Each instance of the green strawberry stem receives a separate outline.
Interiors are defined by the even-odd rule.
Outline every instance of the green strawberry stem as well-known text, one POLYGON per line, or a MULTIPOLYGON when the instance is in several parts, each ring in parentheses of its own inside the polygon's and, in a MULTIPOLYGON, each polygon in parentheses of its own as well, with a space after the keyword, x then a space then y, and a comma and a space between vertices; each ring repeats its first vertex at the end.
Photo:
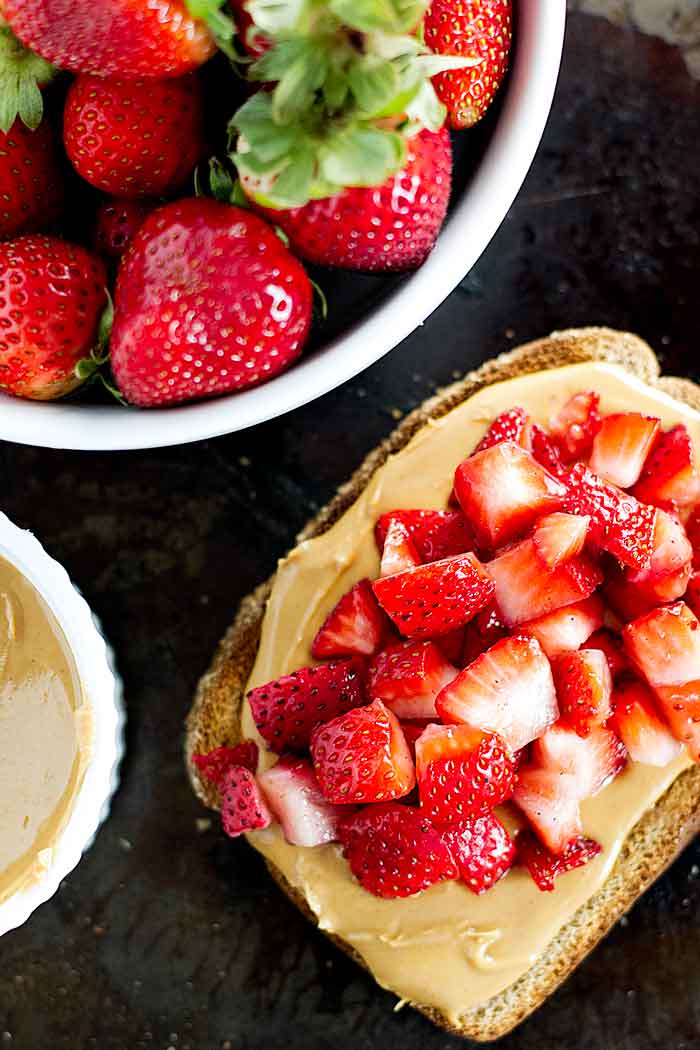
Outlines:
POLYGON ((205 22, 215 40, 217 47, 233 62, 237 64, 246 58, 236 51, 235 43, 236 29, 234 20, 227 11, 222 10, 226 5, 226 0, 186 0, 186 6, 189 12, 193 17, 205 22))
POLYGON ((74 367, 75 376, 82 380, 81 389, 96 382, 100 383, 120 404, 126 405, 127 403, 111 378, 111 374, 105 374, 110 362, 109 343, 113 322, 113 301, 106 288, 107 303, 100 319, 96 344, 87 356, 79 360, 74 367))
POLYGON ((48 83, 59 72, 45 60, 28 49, 18 40, 0 16, 0 131, 7 134, 18 117, 31 130, 36 129, 41 122, 43 114, 43 102, 41 87, 48 83))

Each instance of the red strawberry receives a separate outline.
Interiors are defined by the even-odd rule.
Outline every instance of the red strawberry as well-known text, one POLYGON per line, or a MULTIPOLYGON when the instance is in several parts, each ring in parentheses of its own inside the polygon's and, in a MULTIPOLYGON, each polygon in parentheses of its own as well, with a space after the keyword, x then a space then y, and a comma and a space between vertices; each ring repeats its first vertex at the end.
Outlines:
POLYGON ((518 628, 518 632, 535 637, 550 661, 562 653, 578 649, 588 640, 592 633, 603 625, 604 609, 601 599, 595 594, 579 602, 566 606, 535 620, 524 623, 518 628))
POLYGON ((696 617, 700 617, 700 572, 692 572, 688 582, 684 598, 686 603, 696 617))
POLYGON ((404 636, 417 638, 436 637, 463 625, 493 597, 494 586, 483 566, 473 554, 469 553, 430 563, 375 581, 373 585, 375 596, 404 636))
POLYGON ((310 747, 314 770, 325 798, 332 803, 342 804, 386 801, 403 797, 415 787, 415 770, 408 746, 396 716, 377 699, 369 706, 349 711, 318 727, 312 733, 310 747))
POLYGON ((311 320, 312 290, 307 275, 273 231, 254 215, 232 206, 200 198, 171 203, 154 211, 138 231, 120 267, 116 286, 114 323, 111 340, 112 367, 120 390, 128 400, 140 405, 159 405, 243 389, 271 378, 294 361, 304 346, 311 320))
POLYGON ((473 64, 465 68, 441 72, 433 78, 435 90, 448 111, 448 121, 451 127, 457 129, 471 127, 481 118, 492 101, 505 75, 507 67, 512 34, 512 0, 466 0, 457 6, 448 0, 432 0, 423 22, 424 38, 429 47, 438 54, 459 56, 473 60, 473 64))
POLYGON ((511 868, 515 855, 515 846, 504 826, 492 812, 476 815, 448 828, 441 829, 441 833, 459 870, 459 877, 475 894, 479 895, 492 887, 511 868))
POLYGON ((662 767, 666 765, 677 756, 682 746, 674 737, 665 721, 659 716, 653 693, 646 685, 637 679, 625 679, 616 686, 612 698, 614 712, 611 723, 624 744, 632 761, 662 767))
POLYGON ((432 642, 405 642, 385 650, 377 655, 370 665, 368 679, 368 692, 373 699, 380 699, 400 718, 414 719, 436 718, 435 698, 445 685, 455 677, 457 670, 445 658, 439 646, 432 642))
POLYGON ((693 567, 700 570, 700 504, 692 510, 685 523, 686 534, 693 549, 693 567))
POLYGON ((428 720, 422 720, 410 721, 402 720, 401 727, 412 758, 415 764, 415 746, 417 741, 424 731, 426 727, 431 722, 428 720))
POLYGON ((420 564, 421 560, 411 539, 409 530, 405 523, 397 518, 393 518, 389 524, 383 544, 380 572, 381 576, 391 575, 414 567, 420 564))
POLYGON ((629 488, 637 481, 647 457, 655 442, 660 426, 660 419, 633 412, 609 414, 603 418, 595 435, 589 462, 591 469, 607 481, 622 488, 629 488))
POLYGON ((504 441, 511 441, 525 448, 529 447, 529 440, 530 422, 527 414, 520 406, 501 412, 490 425, 486 433, 474 451, 478 452, 504 441))
POLYGON ((201 777, 220 788, 226 770, 235 765, 244 767, 254 773, 257 769, 259 748, 253 740, 247 740, 233 747, 219 747, 205 754, 193 754, 192 762, 201 777))
POLYGON ((470 725, 429 725, 416 742, 416 772, 422 811, 434 822, 440 824, 451 824, 494 807, 506 799, 511 793, 515 768, 513 756, 505 742, 497 733, 485 732, 470 725))
POLYGON ((566 722, 582 737, 587 736, 593 727, 604 723, 611 714, 610 698, 612 689, 612 678, 605 653, 598 649, 585 649, 574 652, 563 653, 554 660, 552 667, 562 720, 566 722))
POLYGON ((607 628, 601 628, 593 633, 586 641, 586 649, 600 649, 606 656, 613 680, 617 678, 629 669, 629 664, 625 655, 621 638, 614 632, 607 628))
POLYGON ((63 134, 66 151, 77 172, 89 183, 106 193, 130 199, 168 194, 178 190, 185 183, 206 149, 202 128, 204 113, 202 85, 198 77, 192 74, 185 77, 160 80, 152 77, 138 80, 86 75, 77 77, 71 85, 65 102, 63 134))
POLYGON ((582 834, 582 827, 576 780, 574 776, 549 769, 534 767, 521 767, 518 772, 514 789, 513 799, 522 810, 538 836, 551 851, 559 855, 566 853, 571 846, 582 834))
POLYGON ((594 796, 622 771, 626 761, 625 746, 612 730, 603 726, 595 726, 585 738, 580 736, 562 720, 547 729, 532 745, 531 754, 533 767, 572 777, 571 785, 577 799, 582 800, 594 796))
POLYGON ((306 667, 249 691, 247 697, 257 729, 273 751, 281 753, 287 750, 299 751, 308 747, 312 731, 319 723, 327 722, 342 713, 367 703, 363 681, 365 666, 361 659, 354 658, 312 667, 306 667))
POLYGON ((554 513, 538 519, 533 534, 533 539, 536 552, 547 569, 554 569, 563 562, 568 560, 580 553, 583 549, 588 531, 590 517, 559 513, 554 513))
POLYGON ((495 602, 492 602, 479 612, 467 625, 465 629, 464 651, 461 665, 465 666, 473 661, 480 655, 509 633, 501 614, 495 602))
POLYGON ((454 484, 457 497, 465 514, 476 530, 477 538, 484 548, 495 548, 525 533, 539 516, 559 507, 566 492, 565 486, 541 467, 527 450, 510 441, 504 441, 471 456, 457 467, 454 484))
POLYGON ((121 258, 152 207, 147 202, 116 199, 103 201, 97 210, 95 223, 94 248, 99 255, 108 260, 117 260, 121 258))
POLYGON ((663 507, 671 505, 682 507, 692 505, 700 500, 700 478, 696 466, 692 440, 684 424, 679 424, 661 436, 645 463, 639 479, 633 490, 635 497, 641 501, 663 507))
POLYGON ((353 586, 338 602, 326 619, 314 638, 311 651, 314 658, 321 659, 331 656, 358 655, 371 656, 379 649, 387 622, 385 617, 378 605, 369 580, 363 579, 353 586))
POLYGON ((461 627, 441 636, 437 639, 436 643, 449 663, 459 667, 464 666, 464 662, 463 657, 465 645, 465 637, 466 627, 461 627))
MULTIPOLYGON (((301 207, 290 209, 270 209, 254 203, 256 209, 284 231, 295 254, 310 262, 326 266, 365 271, 403 271, 417 268, 430 253, 445 217, 450 192, 452 162, 449 136, 445 128, 437 132, 424 130, 407 141, 408 156, 404 168, 379 187, 350 187, 331 197, 310 201, 301 207)), ((243 175, 242 184, 249 196, 254 197, 256 188, 248 176, 243 175)))
POLYGON ((613 565, 608 568, 605 583, 603 587, 603 594, 606 603, 619 620, 625 623, 638 618, 657 607, 659 601, 653 594, 649 594, 641 587, 628 581, 622 570, 617 565, 613 565))
POLYGON ((242 45, 247 55, 255 59, 260 58, 270 47, 270 40, 258 30, 248 9, 248 0, 229 0, 229 6, 235 18, 237 39, 242 45))
POLYGON ((76 388, 84 380, 76 375, 75 366, 97 346, 99 321, 106 304, 106 275, 102 262, 84 249, 53 237, 38 235, 26 235, 0 245, 0 390, 25 398, 47 400, 60 397, 76 388))
POLYGON ((347 811, 343 808, 331 804, 324 798, 310 763, 295 756, 283 756, 275 765, 259 776, 258 783, 272 812, 281 825, 287 841, 294 845, 312 847, 337 840, 337 829, 340 819, 347 811))
POLYGON ((458 878, 459 871, 450 850, 430 821, 415 808, 398 804, 381 804, 365 808, 345 818, 340 824, 339 839, 352 872, 364 888, 376 896, 387 898, 408 897, 438 882, 458 878))
POLYGON ((599 403, 599 395, 593 392, 582 392, 572 396, 550 422, 550 434, 559 452, 561 458, 566 464, 587 457, 591 450, 595 434, 600 424, 599 403))
POLYGON ((76 72, 135 77, 169 77, 183 74, 200 65, 214 53, 214 41, 205 24, 190 15, 185 0, 129 0, 3 0, 3 15, 18 38, 29 48, 54 65, 76 72))
POLYGON ((273 818, 254 775, 250 770, 242 766, 230 766, 225 772, 220 784, 221 796, 221 814, 223 830, 229 837, 235 837, 245 832, 269 826, 273 818))
POLYGON ((464 723, 500 734, 514 753, 542 733, 559 715, 549 662, 534 639, 515 636, 501 640, 462 671, 437 697, 436 709, 445 723, 464 723))
POLYGON ((0 239, 6 239, 26 231, 41 229, 51 225, 60 215, 63 203, 63 176, 59 166, 53 133, 48 121, 43 121, 33 132, 17 119, 7 133, 0 132, 0 239))
POLYGON ((473 530, 461 510, 440 511, 432 510, 394 510, 381 516, 376 524, 375 533, 378 548, 382 553, 388 528, 392 521, 398 521, 405 525, 421 561, 432 562, 473 550, 475 542, 473 530))
POLYGON ((517 834, 515 844, 518 860, 525 865, 538 888, 543 891, 553 891, 555 887, 555 879, 562 874, 585 865, 592 859, 601 853, 602 847, 594 840, 582 837, 572 842, 565 853, 558 855, 553 853, 542 844, 530 830, 523 830, 517 834))
POLYGON ((639 593, 653 604, 675 600, 684 594, 690 574, 693 551, 682 525, 678 519, 663 509, 657 510, 653 536, 651 561, 646 569, 636 571, 625 569, 625 578, 638 589, 639 593))
POLYGON ((486 568, 495 585, 497 601, 505 622, 511 627, 530 622, 590 596, 603 579, 602 572, 584 553, 547 572, 536 552, 533 539, 526 539, 488 563, 486 568))
POLYGON ((552 475, 562 478, 566 474, 566 469, 561 459, 557 448, 554 443, 543 429, 534 423, 530 429, 530 450, 534 458, 552 475))

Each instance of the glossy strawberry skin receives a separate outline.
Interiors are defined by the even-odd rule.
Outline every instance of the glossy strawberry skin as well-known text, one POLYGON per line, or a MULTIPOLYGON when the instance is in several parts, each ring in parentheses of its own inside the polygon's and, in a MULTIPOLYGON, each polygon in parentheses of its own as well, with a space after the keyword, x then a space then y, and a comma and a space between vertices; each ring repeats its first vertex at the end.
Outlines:
POLYGON ((254 774, 248 769, 242 766, 235 765, 229 767, 225 772, 220 783, 221 799, 221 814, 223 831, 230 837, 236 837, 246 832, 267 827, 272 821, 272 815, 254 774))
POLYGON ((512 866, 515 856, 515 846, 504 826, 491 811, 468 819, 441 830, 442 838, 447 844, 458 868, 460 880, 465 883, 472 892, 479 895, 492 887, 512 866))
POLYGON ((660 419, 633 412, 609 414, 603 417, 594 438, 589 463, 592 470, 606 480, 622 488, 630 488, 638 479, 648 455, 655 443, 660 425, 660 419))
POLYGON ((216 786, 220 787, 227 769, 234 765, 242 766, 254 773, 257 769, 259 750, 257 744, 251 740, 247 740, 233 747, 222 746, 207 753, 197 753, 192 756, 192 762, 201 777, 216 786))
POLYGON ((600 424, 599 395, 591 391, 573 394, 550 422, 549 435, 564 463, 570 463, 587 457, 591 450, 594 438, 600 424))
POLYGON ((93 245, 96 252, 107 261, 119 260, 125 253, 131 241, 153 206, 145 202, 121 199, 104 200, 98 207, 95 218, 93 245))
POLYGON ((515 767, 513 756, 503 739, 496 733, 479 730, 467 725, 443 726, 429 725, 416 743, 416 770, 422 811, 436 824, 451 824, 493 808, 507 798, 511 792, 515 767))
POLYGON ((602 847, 594 840, 582 837, 572 842, 565 853, 558 855, 552 852, 528 829, 519 832, 515 841, 518 861, 526 866, 533 880, 541 891, 550 892, 555 890, 555 879, 560 875, 584 865, 601 853, 602 847))
POLYGON ((153 406, 229 392, 265 382, 293 362, 302 350, 311 322, 312 290, 307 275, 272 230, 254 215, 235 207, 202 198, 179 201, 155 210, 140 227, 119 269, 115 294, 115 314, 111 342, 112 365, 117 384, 127 400, 142 406, 153 406))
POLYGON ((592 633, 602 627, 605 612, 602 600, 594 594, 582 601, 566 606, 535 620, 527 622, 519 627, 519 633, 535 637, 550 660, 565 652, 578 649, 585 644, 592 633))
POLYGON ((413 568, 422 563, 411 537, 408 526, 398 518, 391 518, 383 543, 380 570, 380 576, 387 576, 413 568))
POLYGON ((403 642, 381 652, 373 659, 368 671, 368 691, 372 698, 380 699, 400 718, 412 719, 435 718, 435 698, 441 690, 456 674, 456 668, 450 664, 437 644, 431 641, 403 642))
POLYGON ((312 656, 318 659, 337 656, 354 655, 372 656, 379 648, 387 625, 386 617, 378 605, 369 580, 365 578, 356 584, 343 596, 332 610, 317 633, 312 644, 312 656))
POLYGON ((678 424, 662 435, 651 454, 647 458, 638 481, 633 490, 633 494, 641 501, 662 507, 675 506, 683 507, 691 505, 700 500, 700 480, 697 469, 692 440, 684 424, 678 424))
POLYGON ((432 562, 473 550, 475 541, 474 532, 461 510, 438 511, 418 509, 419 510, 395 510, 382 515, 378 520, 375 530, 375 536, 378 548, 382 553, 388 527, 393 519, 404 524, 422 562, 432 562))
POLYGON ((479 452, 503 441, 511 441, 527 449, 530 429, 530 422, 527 413, 521 408, 516 406, 499 414, 490 425, 485 435, 476 447, 474 452, 479 452))
POLYGON ((593 727, 604 723, 611 714, 610 699, 612 688, 612 679, 606 655, 598 649, 563 653, 554 660, 552 666, 561 716, 582 737, 587 736, 593 727))
POLYGON ((0 132, 0 239, 4 240, 19 234, 48 227, 60 216, 63 203, 63 177, 59 164, 52 129, 45 119, 35 131, 28 130, 18 118, 7 133, 0 132))

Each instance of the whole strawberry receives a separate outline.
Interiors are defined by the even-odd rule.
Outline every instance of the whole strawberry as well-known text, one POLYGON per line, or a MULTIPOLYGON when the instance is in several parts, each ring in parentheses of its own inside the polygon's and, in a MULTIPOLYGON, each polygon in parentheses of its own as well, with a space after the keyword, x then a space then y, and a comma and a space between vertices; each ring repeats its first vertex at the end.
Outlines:
POLYGON ((83 381, 75 373, 75 365, 96 346, 100 319, 106 304, 106 275, 101 261, 84 249, 56 238, 42 235, 27 235, 0 245, 0 390, 22 397, 39 400, 49 400, 67 394, 83 381))
POLYGON ((16 35, 26 46, 54 65, 79 73, 95 73, 103 76, 120 75, 131 77, 165 77, 181 75, 199 66, 211 56, 215 49, 214 39, 204 22, 191 16, 185 0, 52 0, 3 0, 2 13, 16 35))
MULTIPOLYGON (((446 213, 450 193, 452 161, 448 131, 443 129, 438 132, 423 131, 408 141, 408 159, 403 169, 380 186, 373 188, 347 188, 335 196, 311 201, 299 208, 287 210, 269 209, 256 204, 257 208, 284 231, 294 252, 307 260, 321 265, 367 271, 403 271, 415 268, 423 262, 433 247, 446 213)), ((244 190, 255 200, 256 186, 245 176, 242 180, 244 190)))
POLYGON ((0 131, 0 239, 11 237, 19 233, 48 226, 60 215, 63 201, 63 181, 52 131, 45 120, 33 132, 17 119, 6 134, 0 131))
POLYGON ((125 252, 138 229, 154 206, 145 201, 117 199, 109 199, 102 202, 96 211, 94 230, 94 248, 100 256, 108 260, 120 259, 125 252))
POLYGON ((167 194, 180 188, 204 153, 202 88, 198 77, 194 75, 166 80, 107 78, 86 75, 75 78, 65 102, 63 138, 67 153, 75 169, 85 180, 104 192, 129 199, 167 194))
POLYGON ((112 367, 120 390, 129 401, 142 406, 160 405, 228 392, 261 383, 284 369, 301 353, 311 324, 312 291, 308 276, 270 227, 257 217, 236 207, 201 198, 178 201, 155 210, 147 219, 134 238, 120 268, 116 286, 114 323, 111 340, 112 367))
POLYGON ((448 109, 448 122, 452 128, 460 129, 472 126, 482 117, 496 94, 506 72, 512 35, 512 0, 433 0, 424 18, 424 37, 427 44, 434 52, 443 55, 453 55, 475 60, 475 64, 467 68, 443 71, 433 78, 436 94, 448 109))

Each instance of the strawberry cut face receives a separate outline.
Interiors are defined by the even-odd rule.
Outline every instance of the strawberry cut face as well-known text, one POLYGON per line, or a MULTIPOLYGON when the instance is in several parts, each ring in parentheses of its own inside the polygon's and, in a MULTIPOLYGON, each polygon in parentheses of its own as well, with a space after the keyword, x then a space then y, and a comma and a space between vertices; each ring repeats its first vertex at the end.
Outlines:
POLYGON ((596 593, 586 599, 564 607, 537 619, 524 624, 518 629, 519 633, 535 637, 550 661, 562 653, 578 649, 586 642, 593 633, 603 626, 604 618, 604 605, 596 593))
POLYGON ((603 418, 595 435, 589 462, 591 469, 605 480, 621 488, 629 488, 637 481, 648 455, 655 443, 660 425, 659 419, 633 412, 610 414, 603 418))
POLYGON ((457 669, 447 661, 438 645, 431 641, 403 643, 385 650, 377 655, 370 666, 368 677, 368 691, 373 699, 381 699, 400 719, 428 719, 436 717, 435 699, 438 694, 457 674, 457 669))
POLYGON ((599 397, 596 392, 581 392, 572 396, 550 422, 549 432, 563 462, 568 463, 587 457, 591 450, 594 438, 600 424, 599 397))
POLYGON ((347 812, 345 808, 329 803, 323 795, 310 763, 296 756, 282 756, 278 762, 259 777, 258 782, 270 809, 281 825, 286 839, 290 844, 308 847, 322 845, 336 840, 339 821, 347 812))
POLYGON ((430 724, 416 742, 416 769, 422 811, 437 824, 451 824, 493 808, 507 798, 511 792, 515 766, 513 756, 503 739, 495 733, 482 731, 467 725, 442 726, 430 724))
POLYGON ((578 787, 574 776, 549 769, 533 767, 522 767, 518 772, 514 790, 513 799, 524 813, 536 834, 548 849, 559 855, 565 854, 582 834, 582 826, 579 802, 578 787))
POLYGON ((555 879, 564 873, 583 866, 601 853, 602 847, 593 839, 582 837, 572 842, 563 854, 556 854, 551 851, 529 830, 523 830, 518 833, 515 842, 518 860, 526 866, 533 880, 541 891, 550 892, 555 890, 555 879))
POLYGON ((408 527, 401 519, 393 518, 389 523, 383 545, 381 560, 380 577, 392 575, 414 567, 420 564, 421 560, 412 541, 408 527))
POLYGON ((561 716, 582 737, 586 737, 594 726, 602 725, 611 715, 610 699, 612 688, 612 679, 606 655, 598 649, 584 650, 562 654, 555 659, 552 666, 561 716))
POLYGON ((419 561, 428 562, 437 561, 473 550, 475 543, 474 532, 461 510, 395 510, 382 515, 378 520, 375 530, 375 537, 380 554, 383 550, 388 529, 392 521, 397 521, 405 526, 419 556, 419 561))
POLYGON ((670 506, 685 507, 693 505, 700 500, 700 477, 697 470, 692 442, 691 438, 684 424, 679 424, 662 434, 655 447, 646 460, 639 479, 632 492, 637 499, 643 502, 666 508, 670 506))
POLYGON ((612 730, 604 726, 595 726, 584 739, 562 719, 545 731, 532 745, 531 756, 533 767, 572 777, 572 784, 577 800, 593 797, 621 772, 626 763, 626 751, 622 742, 612 730))
POLYGON ((678 755, 682 747, 681 743, 675 739, 666 722, 661 718, 652 691, 638 679, 629 678, 619 683, 613 693, 612 701, 614 712, 611 722, 616 732, 623 742, 632 761, 659 767, 665 766, 678 755))

